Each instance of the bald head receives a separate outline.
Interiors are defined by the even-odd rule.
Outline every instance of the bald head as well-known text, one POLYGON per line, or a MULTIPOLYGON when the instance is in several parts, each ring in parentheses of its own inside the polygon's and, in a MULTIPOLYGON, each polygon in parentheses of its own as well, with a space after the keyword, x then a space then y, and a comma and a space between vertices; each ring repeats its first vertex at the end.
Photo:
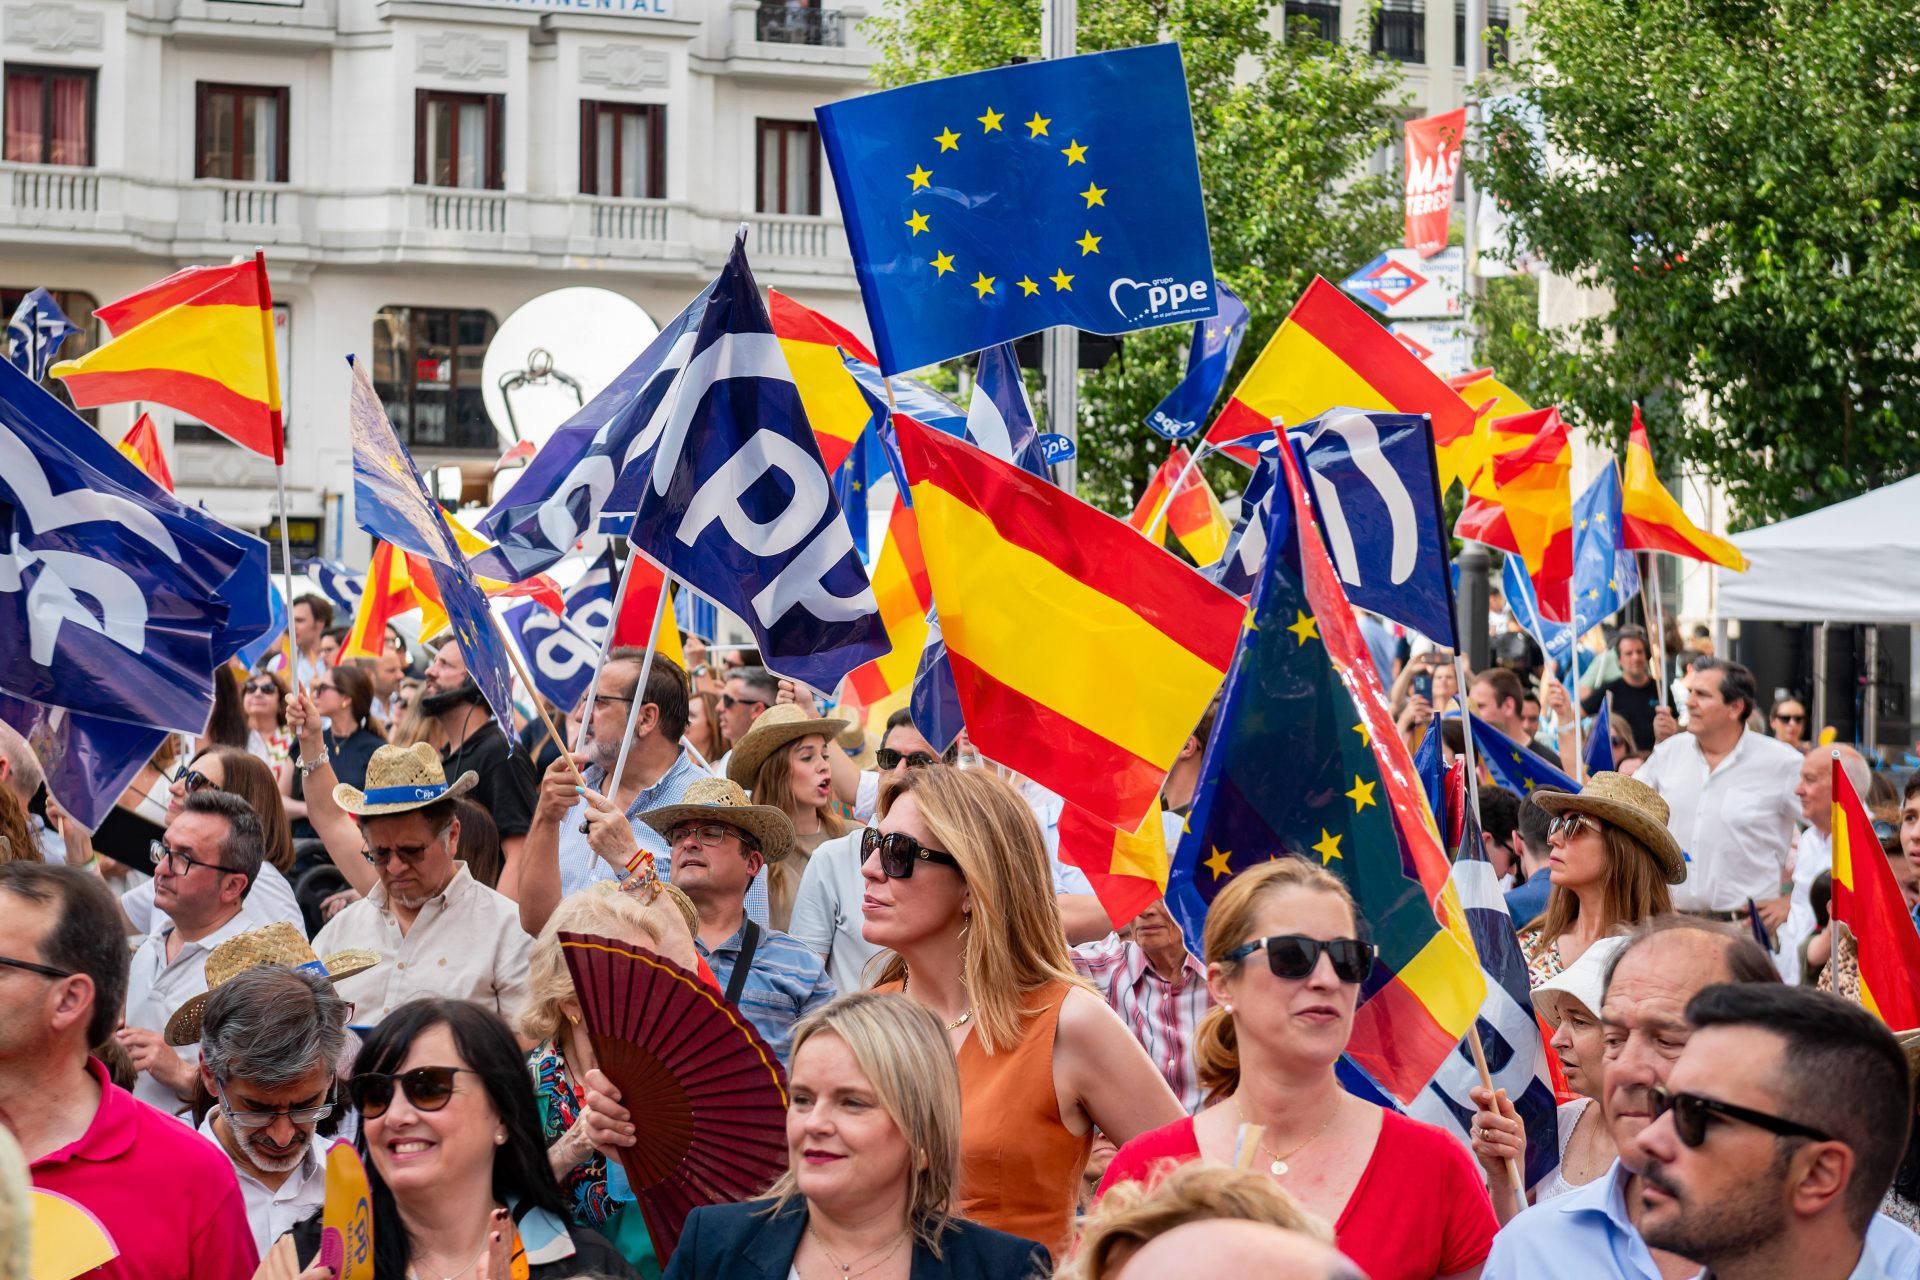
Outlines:
POLYGON ((1362 1272, 1335 1249, 1296 1232, 1246 1220, 1212 1219, 1179 1226, 1147 1242, 1121 1269, 1118 1280, 1138 1280, 1177 1275, 1232 1275, 1238 1280, 1366 1280, 1362 1272))
POLYGON ((24 805, 29 804, 44 781, 42 767, 33 749, 23 737, 10 726, 0 721, 0 785, 6 785, 24 805))
POLYGON ((1827 748, 1813 748, 1806 753, 1794 793, 1801 805, 1803 819, 1822 834, 1830 834, 1833 797, 1833 764, 1838 761, 1856 795, 1864 801, 1872 779, 1870 763, 1854 748, 1843 744, 1827 748))

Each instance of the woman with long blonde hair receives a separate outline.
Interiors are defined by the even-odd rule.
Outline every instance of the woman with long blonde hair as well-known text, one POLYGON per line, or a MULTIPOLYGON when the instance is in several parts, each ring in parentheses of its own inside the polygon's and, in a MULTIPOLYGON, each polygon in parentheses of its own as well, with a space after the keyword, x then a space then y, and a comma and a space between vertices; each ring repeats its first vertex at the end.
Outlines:
POLYGON ((1024 799, 992 772, 937 765, 907 771, 883 792, 878 823, 861 833, 865 887, 863 937, 894 952, 875 990, 899 990, 933 1010, 955 1046, 962 1104, 960 1207, 968 1218, 1063 1252, 1095 1127, 1118 1143, 1181 1115, 1178 1101, 1129 1029, 1072 969, 1041 831, 1024 799))
POLYGON ((796 842, 789 856, 767 867, 768 915, 772 928, 784 932, 789 928, 794 900, 809 861, 826 843, 841 839, 854 825, 841 815, 834 798, 832 768, 835 736, 848 725, 846 720, 815 718, 794 704, 779 704, 762 713, 735 746, 728 760, 728 776, 750 793, 754 803, 781 809, 793 824, 796 842))

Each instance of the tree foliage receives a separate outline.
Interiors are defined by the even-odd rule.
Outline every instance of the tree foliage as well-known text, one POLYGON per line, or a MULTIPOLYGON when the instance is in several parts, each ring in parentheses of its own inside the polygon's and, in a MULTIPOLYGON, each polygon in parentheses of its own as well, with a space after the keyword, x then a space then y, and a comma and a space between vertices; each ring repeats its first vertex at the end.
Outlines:
MULTIPOLYGON (((1326 44, 1308 36, 1308 21, 1281 40, 1268 29, 1270 0, 1079 0, 1078 49, 1093 52, 1168 40, 1182 44, 1216 273, 1249 305, 1252 320, 1231 387, 1315 273, 1335 274, 1361 265, 1398 237, 1399 195, 1386 178, 1359 176, 1369 155, 1397 136, 1399 117, 1390 99, 1398 74, 1359 48, 1326 44)), ((1145 416, 1178 381, 1192 331, 1184 324, 1128 335, 1122 357, 1081 379, 1079 476, 1083 496, 1113 511, 1127 506, 1167 447, 1143 425, 1145 416)), ((884 14, 867 19, 882 56, 875 75, 885 86, 980 70, 1039 55, 1040 0, 896 0, 884 14)))
POLYGON ((1917 469, 1915 422, 1920 406, 1920 176, 1920 26, 1909 7, 1868 0, 1540 0, 1528 11, 1528 56, 1510 69, 1514 97, 1494 110, 1472 170, 1510 210, 1519 236, 1559 274, 1610 295, 1611 311, 1567 329, 1529 336, 1523 317, 1501 314, 1488 337, 1507 344, 1505 372, 1586 424, 1623 437, 1634 398, 1644 402, 1657 456, 1702 470, 1726 488, 1742 526, 1782 518, 1884 485, 1917 469))

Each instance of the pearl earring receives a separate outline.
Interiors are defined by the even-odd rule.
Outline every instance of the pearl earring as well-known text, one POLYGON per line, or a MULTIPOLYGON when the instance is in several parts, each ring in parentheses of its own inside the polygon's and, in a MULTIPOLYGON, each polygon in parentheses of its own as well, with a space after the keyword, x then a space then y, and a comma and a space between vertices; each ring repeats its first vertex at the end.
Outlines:
POLYGON ((508 1136, 504 1131, 496 1132, 495 1142, 497 1146, 506 1144, 508 1136))
POLYGON ((1233 1014, 1234 1010, 1232 1005, 1223 1003, 1221 1007, 1226 1014, 1230 1016, 1233 1014))

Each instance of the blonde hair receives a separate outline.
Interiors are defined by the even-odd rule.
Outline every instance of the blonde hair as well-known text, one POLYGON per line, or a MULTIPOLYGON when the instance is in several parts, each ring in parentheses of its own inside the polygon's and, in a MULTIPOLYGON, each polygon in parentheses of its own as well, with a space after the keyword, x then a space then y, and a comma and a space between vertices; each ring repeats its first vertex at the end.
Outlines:
POLYGON ((524 1037, 540 1043, 557 1042, 568 1020, 561 1006, 577 994, 557 936, 561 932, 601 935, 628 941, 641 941, 652 949, 661 943, 662 928, 642 904, 625 894, 586 889, 563 898, 535 940, 529 956, 528 996, 514 1027, 524 1037))
MULTIPOLYGON (((960 1082, 950 1042, 938 1019, 916 1000, 894 993, 863 992, 841 997, 802 1019, 794 1029, 789 1063, 797 1063, 805 1044, 819 1034, 838 1036, 872 1085, 877 1103, 903 1135, 910 1153, 907 1181, 907 1221, 918 1240, 938 1259, 940 1239, 952 1219, 959 1180, 961 1133, 960 1082)), ((775 1202, 766 1212, 774 1214, 802 1193, 792 1168, 768 1189, 775 1202)))
POLYGON ((0 785, 0 836, 6 843, 0 847, 0 863, 15 861, 45 861, 27 820, 27 811, 10 789, 0 785))
MULTIPOLYGON (((818 816, 822 836, 829 839, 844 835, 851 826, 832 804, 816 806, 802 804, 792 793, 791 759, 800 744, 816 737, 827 745, 826 735, 806 735, 783 744, 762 761, 753 782, 751 797, 754 803, 778 808, 793 818, 800 810, 812 808, 818 816)), ((769 911, 778 922, 789 918, 810 854, 797 846, 787 859, 768 864, 766 870, 769 911)))
MULTIPOLYGON (((1237 874, 1210 905, 1204 929, 1204 958, 1211 964, 1219 964, 1222 973, 1231 978, 1241 971, 1244 961, 1227 959, 1227 953, 1250 939, 1261 904, 1276 895, 1297 889, 1327 894, 1343 903, 1359 928, 1361 916, 1345 883, 1336 876, 1297 857, 1281 857, 1237 874)), ((1197 1078, 1210 1101, 1233 1094, 1239 1086, 1240 1068, 1236 1032, 1231 1014, 1217 1004, 1204 1015, 1194 1033, 1194 1054, 1197 1078)))
POLYGON ((1218 1219, 1242 1220, 1271 1225, 1299 1233, 1325 1244, 1333 1244, 1334 1234, 1325 1220, 1301 1207, 1289 1193, 1258 1172, 1193 1161, 1173 1168, 1151 1183, 1122 1182, 1109 1189, 1092 1212, 1084 1219, 1075 1252, 1054 1275, 1054 1280, 1103 1280, 1119 1274, 1133 1253, 1158 1236, 1190 1222, 1218 1219))
MULTIPOLYGON (((1029 994, 1057 981, 1088 986, 1073 969, 1042 834, 1029 806, 1009 784, 986 770, 964 770, 938 764, 911 770, 882 790, 880 813, 884 816, 903 795, 913 794, 921 819, 937 846, 955 857, 974 903, 971 921, 983 922, 981 936, 963 949, 965 982, 972 1002, 979 1043, 987 1054, 1016 1046, 1031 1012, 1025 1007, 1029 994)), ((907 980, 906 961, 893 954, 880 974, 880 984, 907 980)))

